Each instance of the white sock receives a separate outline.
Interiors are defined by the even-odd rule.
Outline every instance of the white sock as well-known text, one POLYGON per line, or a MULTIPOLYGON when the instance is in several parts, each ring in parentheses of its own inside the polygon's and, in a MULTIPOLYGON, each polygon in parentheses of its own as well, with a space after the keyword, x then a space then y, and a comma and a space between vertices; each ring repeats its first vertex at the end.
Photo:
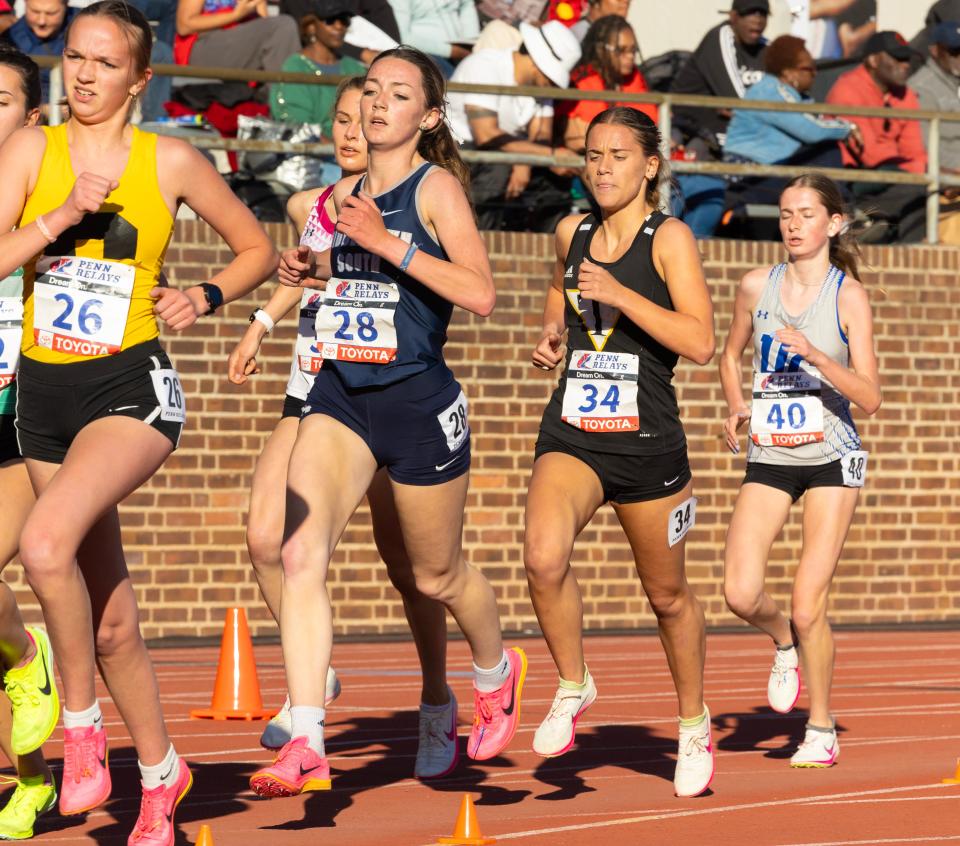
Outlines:
POLYGON ((147 766, 138 760, 138 764, 144 789, 148 790, 163 786, 169 788, 176 784, 179 774, 179 758, 172 744, 171 744, 166 755, 162 761, 155 765, 147 766))
POLYGON ((324 731, 325 709, 308 706, 291 706, 290 710, 291 720, 291 739, 303 736, 307 737, 308 745, 321 757, 325 757, 324 738, 324 731))
POLYGON ((478 690, 482 692, 491 692, 496 690, 504 685, 508 678, 510 673, 510 664, 505 650, 500 663, 491 669, 483 669, 474 664, 473 665, 475 685, 478 690))
POLYGON ((103 728, 103 720, 101 710, 97 699, 91 706, 82 711, 71 711, 65 708, 62 709, 64 728, 69 729, 82 728, 93 726, 96 732, 103 728))

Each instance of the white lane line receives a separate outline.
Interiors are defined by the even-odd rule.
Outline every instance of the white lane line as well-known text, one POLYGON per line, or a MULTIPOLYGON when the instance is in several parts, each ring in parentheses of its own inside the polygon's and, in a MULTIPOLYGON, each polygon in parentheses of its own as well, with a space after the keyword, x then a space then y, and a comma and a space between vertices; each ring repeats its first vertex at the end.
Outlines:
MULTIPOLYGON (((513 840, 531 837, 629 825, 666 819, 675 820, 681 818, 714 815, 754 809, 773 807, 781 808, 788 805, 814 804, 823 800, 890 794, 912 791, 941 788, 946 786, 938 783, 862 791, 774 800, 678 811, 674 813, 656 813, 630 817, 618 820, 609 820, 580 824, 528 830, 495 835, 498 840, 513 840)), ((875 839, 870 841, 842 841, 835 844, 792 844, 789 846, 846 846, 853 843, 871 844, 885 842, 875 839)), ((911 842, 893 840, 889 842, 911 842)), ((913 842, 923 841, 919 839, 913 842)))

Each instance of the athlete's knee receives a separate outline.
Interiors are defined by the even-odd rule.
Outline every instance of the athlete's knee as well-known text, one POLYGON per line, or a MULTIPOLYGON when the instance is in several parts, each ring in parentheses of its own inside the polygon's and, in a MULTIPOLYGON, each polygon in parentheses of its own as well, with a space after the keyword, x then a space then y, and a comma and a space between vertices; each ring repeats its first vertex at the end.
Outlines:
POLYGON ((697 601, 692 592, 685 583, 673 585, 669 584, 646 588, 647 596, 656 617, 661 621, 675 619, 684 615, 691 606, 696 606, 697 601))
POLYGON ((136 618, 129 619, 101 620, 97 628, 95 641, 97 658, 109 660, 114 655, 127 652, 130 648, 138 646, 141 642, 141 636, 138 623, 136 618))
POLYGON ((826 604, 817 600, 797 599, 795 596, 791 613, 791 622, 799 638, 804 639, 813 634, 826 623, 826 604))
POLYGON ((319 545, 311 543, 300 537, 294 537, 286 540, 283 544, 281 550, 281 559, 284 576, 286 580, 303 581, 317 578, 321 579, 325 568, 324 563, 318 556, 319 545))
POLYGON ((416 589, 428 598, 436 600, 444 604, 450 604, 459 596, 465 583, 466 565, 460 560, 452 562, 443 568, 433 568, 416 572, 414 577, 416 589))
POLYGON ((528 537, 525 542, 524 549, 524 564, 529 582, 533 588, 543 588, 560 585, 570 568, 569 559, 569 550, 555 541, 544 537, 528 537))
POLYGON ((64 555, 64 540, 53 524, 38 520, 29 520, 21 535, 19 551, 20 558, 30 583, 35 589, 47 580, 65 576, 75 565, 73 555, 64 555))
POLYGON ((724 595, 727 606, 734 614, 743 619, 752 619, 759 611, 762 600, 762 593, 734 582, 725 582, 724 587, 724 595))
POLYGON ((282 538, 275 532, 267 528, 252 523, 247 527, 246 541, 251 563, 258 572, 267 571, 272 571, 281 566, 281 554, 282 538))

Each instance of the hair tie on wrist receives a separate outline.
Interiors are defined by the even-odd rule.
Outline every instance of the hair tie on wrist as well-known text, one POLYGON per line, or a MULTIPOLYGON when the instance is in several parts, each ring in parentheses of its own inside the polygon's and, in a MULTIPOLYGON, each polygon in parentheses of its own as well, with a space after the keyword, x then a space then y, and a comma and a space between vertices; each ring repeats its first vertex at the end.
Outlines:
POLYGON ((54 243, 57 239, 52 234, 43 219, 42 215, 38 215, 35 219, 36 226, 48 243, 54 243))
POLYGON ((399 271, 405 272, 418 248, 417 244, 411 243, 399 266, 399 271))

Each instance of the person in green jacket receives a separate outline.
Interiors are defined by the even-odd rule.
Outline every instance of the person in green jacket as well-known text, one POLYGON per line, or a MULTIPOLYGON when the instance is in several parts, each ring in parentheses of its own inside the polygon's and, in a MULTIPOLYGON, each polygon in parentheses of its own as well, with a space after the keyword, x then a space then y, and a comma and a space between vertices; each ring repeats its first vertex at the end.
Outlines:
MULTIPOLYGON (((315 74, 366 75, 366 65, 341 53, 346 33, 354 13, 349 0, 316 0, 313 4, 314 14, 304 16, 299 23, 302 51, 290 56, 281 67, 283 71, 315 74)), ((272 119, 288 123, 318 123, 325 140, 331 138, 332 116, 336 86, 286 83, 271 85, 270 95, 272 119)))

